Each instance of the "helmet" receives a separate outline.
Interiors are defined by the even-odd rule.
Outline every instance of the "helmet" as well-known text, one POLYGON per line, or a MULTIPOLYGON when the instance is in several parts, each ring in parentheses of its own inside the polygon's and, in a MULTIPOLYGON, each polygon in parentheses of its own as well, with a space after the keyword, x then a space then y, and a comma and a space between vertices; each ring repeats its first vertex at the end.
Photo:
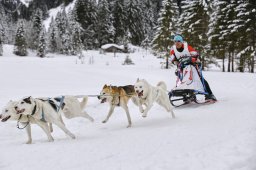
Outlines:
POLYGON ((177 34, 177 35, 174 36, 174 40, 175 42, 178 41, 183 43, 184 41, 183 42, 183 37, 182 36, 177 34))

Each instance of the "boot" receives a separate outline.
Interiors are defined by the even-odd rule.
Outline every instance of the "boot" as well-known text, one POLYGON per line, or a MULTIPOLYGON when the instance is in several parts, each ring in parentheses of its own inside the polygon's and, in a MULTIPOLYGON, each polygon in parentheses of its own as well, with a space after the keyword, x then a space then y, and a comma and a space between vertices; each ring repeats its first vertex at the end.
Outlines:
POLYGON ((210 100, 217 101, 216 97, 212 94, 207 95, 205 96, 205 100, 210 100))

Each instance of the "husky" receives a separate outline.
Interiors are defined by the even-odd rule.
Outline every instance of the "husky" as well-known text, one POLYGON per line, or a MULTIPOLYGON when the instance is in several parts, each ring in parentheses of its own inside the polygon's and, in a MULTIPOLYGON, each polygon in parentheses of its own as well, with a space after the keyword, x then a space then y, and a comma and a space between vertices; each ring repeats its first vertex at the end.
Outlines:
POLYGON ((104 86, 98 98, 101 102, 102 103, 108 102, 110 105, 110 109, 106 118, 102 122, 102 123, 106 123, 109 119, 114 111, 115 107, 119 106, 123 108, 125 110, 128 121, 128 124, 127 129, 129 126, 130 128, 132 123, 128 107, 128 102, 131 98, 133 102, 133 103, 137 105, 138 105, 138 99, 134 90, 134 86, 133 85, 119 86, 104 85, 104 86))
POLYGON ((32 143, 31 128, 31 124, 36 124, 43 129, 43 130, 46 134, 48 138, 48 141, 51 142, 54 140, 50 133, 52 126, 51 128, 51 123, 49 126, 47 122, 46 122, 38 120, 29 115, 27 116, 20 114, 20 115, 16 113, 15 106, 19 103, 16 101, 9 101, 5 107, 3 109, 1 114, 0 115, 0 120, 3 122, 5 122, 9 120, 13 120, 18 121, 17 123, 17 127, 19 122, 22 124, 23 124, 24 128, 26 128, 27 133, 28 137, 28 142, 27 140, 26 144, 30 144, 32 143))
MULTIPOLYGON (((88 100, 88 96, 84 96, 81 102, 74 96, 59 96, 61 97, 50 98, 52 99, 46 98, 37 98, 37 100, 41 101, 49 105, 56 111, 60 110, 60 112, 63 112, 64 116, 68 119, 70 119, 76 117, 83 117, 88 119, 92 122, 95 120, 85 111, 83 111, 86 105, 88 100)), ((22 123, 23 124, 25 124, 28 136, 28 140, 27 144, 28 144, 32 143, 31 130, 30 131, 31 127, 29 123, 36 124, 42 128, 47 135, 48 137, 48 141, 53 141, 53 137, 51 136, 50 132, 52 132, 52 124, 50 123, 46 123, 46 120, 42 120, 45 118, 43 118, 40 120, 34 118, 33 116, 29 115, 20 114, 22 111, 19 110, 17 106, 19 102, 15 101, 10 101, 7 105, 3 110, 1 115, 0 116, 0 120, 1 118, 3 123, 4 122, 8 120, 15 120, 22 123)), ((25 98, 20 101, 21 102, 27 102, 30 100, 25 98)), ((60 115, 60 120, 64 125, 64 123, 61 116, 60 115)))
POLYGON ((69 119, 77 117, 84 117, 92 122, 95 120, 83 109, 85 108, 88 101, 88 96, 84 96, 81 102, 80 103, 76 96, 67 95, 65 96, 63 96, 52 98, 56 101, 60 103, 58 104, 62 105, 61 108, 61 109, 64 115, 67 119, 69 119), (63 103, 61 102, 63 99, 63 103))
POLYGON ((73 139, 75 139, 75 135, 70 132, 66 127, 62 119, 61 114, 63 111, 64 116, 69 119, 76 117, 83 117, 88 119, 93 122, 94 120, 89 114, 84 111, 83 110, 88 100, 88 98, 86 95, 80 103, 77 98, 74 96, 65 96, 57 97, 52 99, 42 98, 34 98, 30 96, 22 99, 15 105, 15 109, 17 113, 18 114, 27 115, 35 119, 36 120, 55 124, 56 125, 61 129, 69 136, 73 139))
POLYGON ((160 106, 164 107, 167 111, 167 112, 171 112, 172 116, 172 118, 175 118, 175 116, 173 112, 172 107, 169 100, 167 92, 167 87, 165 83, 166 82, 160 81, 155 88, 154 86, 153 86, 149 84, 146 80, 142 79, 137 79, 137 81, 134 86, 135 91, 139 99, 139 107, 143 117, 146 117, 148 112, 152 107, 154 102, 157 102, 160 106), (143 110, 143 105, 146 108, 144 109, 143 110))

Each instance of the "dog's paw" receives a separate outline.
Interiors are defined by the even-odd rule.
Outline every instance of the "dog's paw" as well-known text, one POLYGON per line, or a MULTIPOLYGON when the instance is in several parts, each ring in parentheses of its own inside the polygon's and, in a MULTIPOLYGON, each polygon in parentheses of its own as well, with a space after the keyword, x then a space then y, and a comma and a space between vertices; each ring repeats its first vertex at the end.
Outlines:
POLYGON ((25 143, 28 144, 32 144, 32 140, 29 140, 25 143))
POLYGON ((88 119, 92 122, 94 122, 94 119, 92 118, 88 119))
POLYGON ((131 127, 131 124, 130 124, 126 127, 129 128, 131 127))
POLYGON ((47 140, 49 141, 47 142, 54 142, 54 139, 52 138, 47 140))
POLYGON ((147 117, 147 114, 142 114, 142 117, 145 118, 147 117))
POLYGON ((75 135, 72 134, 71 137, 72 139, 76 139, 75 135))
POLYGON ((140 109, 140 112, 143 113, 145 111, 142 109, 140 109))
POLYGON ((108 120, 104 120, 103 122, 102 120, 102 123, 106 123, 107 121, 108 120))

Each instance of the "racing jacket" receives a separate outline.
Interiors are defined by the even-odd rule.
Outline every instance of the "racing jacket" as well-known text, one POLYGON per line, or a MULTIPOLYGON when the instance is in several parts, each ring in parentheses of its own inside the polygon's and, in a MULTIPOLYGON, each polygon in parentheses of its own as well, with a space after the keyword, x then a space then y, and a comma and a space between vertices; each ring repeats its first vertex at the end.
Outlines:
POLYGON ((188 42, 185 42, 181 45, 183 46, 179 49, 176 48, 176 45, 173 45, 170 52, 170 61, 175 64, 177 65, 178 64, 180 59, 183 57, 192 57, 191 61, 194 63, 194 62, 198 62, 197 59, 198 61, 197 56, 198 58, 198 52, 193 48, 186 43, 188 42))

